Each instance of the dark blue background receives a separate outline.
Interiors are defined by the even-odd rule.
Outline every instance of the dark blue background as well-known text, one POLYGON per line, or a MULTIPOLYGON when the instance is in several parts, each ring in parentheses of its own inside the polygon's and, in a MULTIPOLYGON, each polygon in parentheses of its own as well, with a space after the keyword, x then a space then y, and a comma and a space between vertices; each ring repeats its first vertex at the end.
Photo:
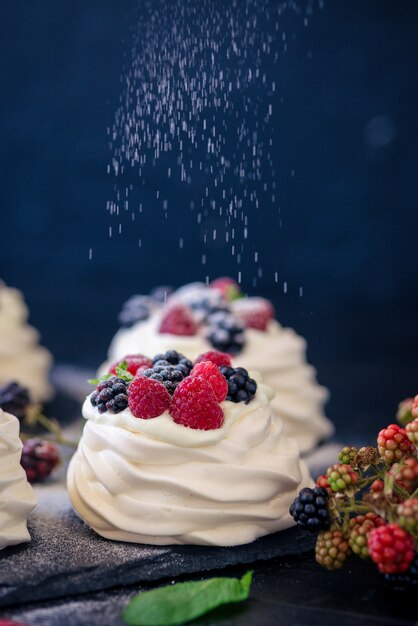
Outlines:
MULTIPOLYGON (((251 238, 264 257, 265 273, 256 290, 274 300, 280 321, 295 328, 309 340, 309 359, 318 367, 320 380, 332 390, 329 414, 337 421, 341 435, 357 429, 369 434, 393 417, 398 399, 417 392, 417 182, 418 8, 415 2, 343 0, 326 2, 324 10, 315 12, 307 28, 294 16, 285 16, 290 46, 277 68, 282 104, 274 119, 275 155, 283 225, 279 230, 271 207, 266 204, 252 220, 251 238), (273 272, 279 267, 280 285, 274 283, 273 272), (283 294, 282 281, 288 281, 288 294, 283 294)), ((157 283, 180 284, 237 271, 223 248, 211 249, 207 268, 200 266, 201 234, 184 206, 173 207, 166 222, 149 212, 141 223, 142 250, 137 247, 138 232, 109 240, 105 205, 111 194, 111 181, 105 172, 110 156, 105 128, 111 125, 120 90, 120 77, 130 21, 139 2, 125 2, 44 0, 36 3, 17 0, 3 5, 0 36, 2 89, 0 104, 1 150, 0 277, 23 290, 31 310, 31 319, 57 360, 95 366, 103 357, 115 329, 119 306, 133 292, 146 292, 157 283), (178 237, 185 236, 185 250, 178 251, 178 237), (88 260, 88 250, 93 247, 93 261, 88 260)), ((243 287, 251 293, 251 263, 243 265, 243 287)))

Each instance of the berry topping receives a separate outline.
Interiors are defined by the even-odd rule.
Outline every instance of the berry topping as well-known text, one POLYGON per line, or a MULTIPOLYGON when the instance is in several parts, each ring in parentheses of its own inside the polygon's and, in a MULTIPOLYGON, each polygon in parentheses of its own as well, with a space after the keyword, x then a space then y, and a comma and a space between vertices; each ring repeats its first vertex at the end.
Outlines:
POLYGON ((149 318, 152 306, 152 301, 149 297, 141 295, 134 295, 126 302, 124 304, 121 311, 118 316, 118 320, 121 326, 128 328, 139 322, 144 321, 149 318))
POLYGON ((25 416, 26 409, 31 402, 28 390, 20 385, 16 382, 11 382, 0 387, 0 408, 5 411, 14 415, 19 419, 23 419, 25 416))
POLYGON ((186 306, 179 304, 174 304, 169 307, 162 318, 158 333, 165 334, 171 334, 181 336, 194 336, 197 332, 197 325, 192 314, 186 306))
POLYGON ((371 531, 368 542, 368 546, 371 559, 376 563, 380 572, 390 574, 394 574, 404 572, 408 569, 414 557, 414 544, 412 536, 406 531, 395 524, 389 524, 376 528, 371 531))
POLYGON ((396 424, 392 424, 380 431, 377 440, 379 453, 383 460, 390 464, 391 464, 415 452, 415 448, 409 440, 405 429, 396 424))
POLYGON ((173 396, 170 408, 170 413, 176 423, 193 429, 206 430, 216 429, 222 426, 224 419, 224 414, 216 399, 215 393, 209 383, 199 376, 185 378, 178 386, 173 396))
POLYGON ((315 549, 316 560, 319 564, 327 569, 332 570, 340 569, 345 563, 350 553, 350 547, 341 530, 327 530, 320 533, 318 536, 315 549))
POLYGON ((225 299, 230 300, 234 300, 241 297, 241 291, 239 286, 237 282, 233 279, 229 277, 221 277, 216 279, 210 284, 210 288, 214 289, 220 292, 225 299))
POLYGON ((215 364, 209 361, 204 361, 196 364, 193 368, 190 375, 191 377, 200 376, 210 384, 216 396, 217 402, 221 403, 226 399, 228 392, 228 384, 226 379, 215 364))
POLYGON ((234 402, 245 402, 246 405, 252 400, 256 393, 257 388, 257 384, 255 380, 249 377, 248 371, 243 368, 233 368, 225 366, 221 366, 220 371, 226 379, 228 384, 228 393, 226 400, 234 402))
POLYGON ((31 483, 44 481, 49 476, 60 460, 58 449, 54 444, 38 438, 34 438, 24 442, 22 451, 21 464, 25 471, 29 482, 31 483))
POLYGON ((256 297, 237 300, 233 305, 233 312, 240 320, 246 328, 252 328, 262 331, 266 331, 269 321, 275 318, 275 312, 272 304, 267 299, 256 297))
POLYGON ((351 466, 347 464, 338 463, 328 468, 327 473, 328 480, 331 488, 334 492, 343 492, 348 490, 358 482, 359 476, 357 472, 353 470, 351 466))
POLYGON ((138 376, 130 383, 128 393, 129 407, 133 415, 138 418, 147 419, 156 417, 167 411, 170 405, 171 398, 165 386, 160 382, 144 376, 138 376))
POLYGON ((290 514, 301 528, 314 532, 318 532, 325 529, 329 528, 330 524, 330 518, 328 508, 328 493, 326 489, 321 487, 315 487, 314 489, 306 488, 302 489, 299 494, 290 507, 290 514))
POLYGON ((170 395, 172 395, 180 382, 183 380, 184 376, 183 372, 177 368, 179 367, 170 365, 165 361, 166 365, 163 365, 164 361, 157 361, 161 365, 156 365, 152 368, 144 370, 141 375, 156 381, 157 381, 165 386, 170 395))
POLYGON ((150 296, 154 301, 158 303, 163 304, 167 301, 168 297, 173 293, 173 288, 169 286, 157 286, 150 291, 150 296))
POLYGON ((192 362, 188 359, 182 354, 174 350, 170 350, 163 354, 157 354, 153 359, 153 368, 158 367, 165 367, 171 365, 176 366, 176 368, 183 373, 183 377, 188 376, 192 370, 193 366, 192 362))
POLYGON ((132 355, 127 355, 122 359, 116 363, 114 363, 108 371, 112 374, 117 375, 116 368, 121 366, 122 364, 126 363, 126 370, 134 376, 138 374, 138 370, 142 368, 146 369, 152 367, 152 360, 145 356, 141 354, 136 354, 132 355))
POLYGON ((195 364, 199 363, 203 361, 210 361, 219 367, 224 365, 225 366, 232 367, 232 360, 229 354, 223 352, 217 351, 208 351, 198 356, 196 360, 195 359, 195 364))
POLYGON ((216 350, 222 351, 234 355, 240 353, 245 344, 245 339, 244 328, 240 321, 235 316, 228 312, 219 311, 208 316, 206 320, 208 327, 206 338, 216 350))
POLYGON ((107 411, 113 413, 118 413, 127 408, 128 404, 127 382, 121 378, 114 376, 99 383, 95 391, 91 394, 90 399, 92 405, 96 407, 101 414, 107 411))
POLYGON ((374 512, 369 512, 365 515, 358 515, 351 519, 349 523, 349 544, 352 551, 358 556, 362 558, 369 558, 368 541, 370 533, 373 529, 385 524, 385 520, 374 512))

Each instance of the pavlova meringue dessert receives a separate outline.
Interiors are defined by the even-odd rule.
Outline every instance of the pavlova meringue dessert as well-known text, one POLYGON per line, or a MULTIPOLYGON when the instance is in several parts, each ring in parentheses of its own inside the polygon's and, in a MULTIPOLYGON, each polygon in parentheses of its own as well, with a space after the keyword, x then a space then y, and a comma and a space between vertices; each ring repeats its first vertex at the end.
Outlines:
POLYGON ((0 409, 0 545, 0 551, 8 546, 30 541, 30 537, 27 527, 27 517, 34 507, 36 503, 35 495, 27 480, 25 472, 20 463, 22 445, 19 435, 19 422, 16 417, 0 409))
POLYGON ((29 390, 33 401, 38 402, 46 401, 52 397, 53 391, 48 379, 48 375, 52 362, 52 357, 47 350, 39 345, 39 333, 27 323, 28 311, 21 292, 16 289, 8 287, 0 281, 0 385, 7 383, 14 380, 29 390))
POLYGON ((109 351, 109 360, 105 366, 127 354, 139 351, 148 354, 165 351, 170 347, 187 354, 193 359, 200 353, 214 348, 232 354, 235 365, 259 372, 264 382, 273 388, 275 395, 272 401, 273 410, 283 421, 285 433, 297 439, 301 450, 304 454, 333 433, 333 427, 324 414, 324 406, 328 396, 328 391, 317 383, 315 369, 306 362, 306 341, 290 328, 285 328, 276 321, 274 308, 267 299, 255 297, 242 297, 237 284, 231 279, 218 279, 208 286, 198 283, 187 285, 170 294, 169 288, 161 288, 149 296, 135 296, 126 303, 119 317, 122 327, 113 338, 109 351))
POLYGON ((272 413, 270 403, 273 393, 269 387, 258 383, 242 368, 232 368, 230 356, 214 351, 199 356, 193 363, 173 349, 150 359, 141 355, 130 355, 111 369, 110 378, 103 377, 96 389, 84 402, 82 413, 87 422, 77 450, 70 463, 67 479, 69 496, 77 513, 97 533, 108 539, 157 545, 176 544, 196 544, 226 546, 243 544, 294 525, 288 509, 299 489, 312 483, 305 465, 300 459, 297 442, 285 435, 282 420, 272 413))

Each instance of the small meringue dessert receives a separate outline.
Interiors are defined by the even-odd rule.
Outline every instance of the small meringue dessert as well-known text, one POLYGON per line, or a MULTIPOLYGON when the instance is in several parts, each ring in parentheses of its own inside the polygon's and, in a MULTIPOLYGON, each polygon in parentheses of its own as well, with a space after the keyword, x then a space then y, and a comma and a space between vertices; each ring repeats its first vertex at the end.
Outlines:
POLYGON ((308 471, 300 456, 297 442, 285 435, 282 421, 271 410, 272 389, 258 383, 242 368, 232 368, 229 357, 212 352, 208 361, 205 354, 195 364, 172 349, 141 366, 141 355, 126 358, 117 374, 99 383, 97 388, 84 402, 82 413, 87 422, 77 450, 70 463, 67 478, 68 491, 75 511, 98 534, 108 539, 154 545, 191 544, 230 546, 248 543, 262 536, 294 526, 289 507, 300 488, 312 484, 308 471))
POLYGON ((27 323, 28 311, 20 290, 8 287, 0 281, 0 386, 13 380, 29 390, 31 395, 31 399, 35 402, 43 402, 49 400, 53 394, 53 390, 49 382, 48 377, 52 362, 52 357, 47 350, 39 345, 39 333, 27 323))
POLYGON ((30 541, 30 537, 27 527, 27 517, 36 505, 36 499, 33 491, 27 480, 25 472, 20 463, 22 445, 19 435, 19 422, 16 417, 0 409, 0 536, 0 550, 12 545, 30 541))
POLYGON ((285 433, 297 439, 301 452, 306 453, 333 433, 333 426, 324 413, 324 406, 328 398, 328 391, 317 383, 315 369, 306 362, 306 341, 290 328, 283 327, 275 318, 274 308, 267 299, 256 297, 240 297, 239 286, 231 279, 217 279, 209 287, 200 282, 186 285, 171 293, 165 287, 163 303, 150 296, 134 296, 124 306, 119 318, 123 326, 112 339, 105 368, 126 354, 138 352, 152 354, 172 348, 189 355, 193 359, 200 353, 213 349, 221 350, 233 356, 235 365, 259 372, 264 382, 274 390, 275 396, 272 402, 273 411, 283 420, 285 433))

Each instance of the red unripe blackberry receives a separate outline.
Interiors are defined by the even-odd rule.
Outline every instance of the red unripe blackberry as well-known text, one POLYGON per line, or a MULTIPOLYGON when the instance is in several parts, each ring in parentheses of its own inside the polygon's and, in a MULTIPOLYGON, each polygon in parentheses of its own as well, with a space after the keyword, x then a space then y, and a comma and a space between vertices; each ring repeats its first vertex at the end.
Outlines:
POLYGON ((389 472, 390 475, 394 475, 396 483, 405 489, 408 493, 412 494, 418 487, 418 457, 411 456, 404 459, 401 463, 397 463, 392 466, 389 472))
POLYGON ((397 509, 398 521, 399 525, 401 526, 410 533, 418 539, 418 498, 411 498, 398 505, 397 509))
POLYGON ((389 574, 393 574, 405 572, 409 567, 414 557, 414 544, 413 537, 406 531, 396 524, 389 524, 373 529, 369 536, 368 545, 370 556, 377 565, 380 572, 389 574))
POLYGON ((319 564, 327 569, 332 570, 340 569, 345 563, 350 553, 350 548, 348 543, 341 530, 328 530, 320 533, 318 536, 315 549, 316 560, 319 564))
POLYGON ((385 520, 374 512, 370 512, 365 515, 358 515, 350 520, 349 527, 349 544, 352 551, 358 556, 362 558, 369 558, 368 541, 370 533, 373 529, 385 524, 385 520))
POLYGON ((413 445, 418 448, 418 418, 415 418, 413 421, 406 426, 406 431, 408 438, 413 445))
POLYGON ((347 464, 338 463, 328 468, 327 475, 330 487, 335 492, 343 492, 347 490, 358 482, 359 477, 358 473, 353 470, 351 466, 347 464))
POLYGON ((40 482, 45 480, 59 463, 60 457, 58 449, 56 445, 47 441, 36 438, 24 441, 22 453, 21 463, 26 473, 29 483, 40 482))
POLYGON ((414 453, 415 448, 409 440, 405 429, 396 424, 392 424, 380 431, 377 440, 379 453, 383 460, 390 464, 392 464, 401 459, 414 453))

